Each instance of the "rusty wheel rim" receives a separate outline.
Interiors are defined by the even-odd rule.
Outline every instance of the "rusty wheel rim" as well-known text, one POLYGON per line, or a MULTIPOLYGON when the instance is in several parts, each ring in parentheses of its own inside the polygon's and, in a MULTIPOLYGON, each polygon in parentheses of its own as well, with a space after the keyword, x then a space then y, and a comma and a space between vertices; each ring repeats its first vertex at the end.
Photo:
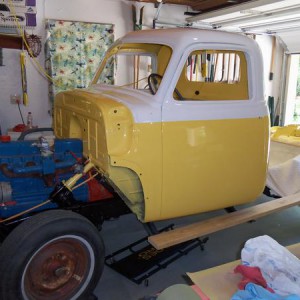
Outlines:
POLYGON ((42 246, 34 253, 24 269, 22 276, 22 295, 25 300, 54 300, 59 299, 63 300, 76 299, 85 289, 89 283, 93 273, 95 264, 94 252, 90 244, 82 237, 70 235, 67 235, 53 239, 42 246))

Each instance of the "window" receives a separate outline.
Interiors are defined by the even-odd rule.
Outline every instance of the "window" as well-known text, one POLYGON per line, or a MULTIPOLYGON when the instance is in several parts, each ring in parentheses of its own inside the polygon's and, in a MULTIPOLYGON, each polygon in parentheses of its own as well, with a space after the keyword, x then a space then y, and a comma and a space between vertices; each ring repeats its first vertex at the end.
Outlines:
POLYGON ((108 52, 96 74, 93 83, 100 83, 116 85, 116 86, 137 89, 142 91, 149 92, 148 85, 148 76, 153 73, 158 74, 158 78, 163 76, 170 59, 172 52, 171 48, 163 45, 153 44, 123 44, 121 45, 117 45, 108 52), (111 82, 107 82, 107 77, 105 70, 113 66, 114 72, 111 82))
MULTIPOLYGON (((300 54, 292 54, 288 56, 288 60, 287 79, 285 83, 286 84, 285 91, 286 91, 285 98, 286 99, 284 109, 285 109, 284 118, 284 125, 295 124, 300 124, 300 54)), ((275 109, 275 114, 278 114, 279 109, 275 109)))
POLYGON ((191 53, 188 58, 182 71, 174 93, 174 98, 180 100, 244 100, 248 99, 248 89, 247 68, 246 59, 244 53, 240 51, 220 50, 198 50, 191 53), (180 93, 183 99, 178 99, 176 91, 180 93))
POLYGON ((119 86, 127 86, 131 87, 135 89, 142 89, 147 83, 147 79, 150 73, 157 72, 156 61, 156 57, 150 54, 137 52, 135 53, 121 53, 115 54, 108 59, 105 69, 110 66, 114 68, 113 78, 108 78, 106 73, 102 72, 99 78, 98 83, 104 83, 109 84, 108 79, 112 79, 110 83, 119 86))

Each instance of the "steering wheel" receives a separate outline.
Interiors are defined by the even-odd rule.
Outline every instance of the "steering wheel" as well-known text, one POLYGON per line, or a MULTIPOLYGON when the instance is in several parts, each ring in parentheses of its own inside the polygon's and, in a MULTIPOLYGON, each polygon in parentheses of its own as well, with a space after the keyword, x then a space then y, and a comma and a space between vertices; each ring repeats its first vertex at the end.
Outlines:
POLYGON ((155 95, 159 87, 161 81, 163 77, 160 75, 155 73, 151 73, 148 77, 148 85, 150 90, 153 96, 154 95, 155 95))
MULTIPOLYGON (((155 95, 158 89, 160 84, 163 77, 160 75, 156 73, 151 73, 148 77, 148 82, 149 88, 152 94, 155 95)), ((179 100, 184 100, 184 99, 180 93, 177 89, 176 87, 174 90, 174 91, 177 96, 179 100)))

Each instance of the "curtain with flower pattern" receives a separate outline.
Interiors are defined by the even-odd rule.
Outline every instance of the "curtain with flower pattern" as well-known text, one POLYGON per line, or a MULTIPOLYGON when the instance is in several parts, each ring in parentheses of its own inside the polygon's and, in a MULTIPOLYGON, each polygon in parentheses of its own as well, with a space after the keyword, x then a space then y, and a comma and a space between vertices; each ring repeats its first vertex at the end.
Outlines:
MULTIPOLYGON (((96 70, 106 51, 114 41, 114 25, 110 24, 104 24, 56 20, 48 20, 47 25, 46 58, 46 69, 53 80, 50 84, 49 93, 50 100, 53 102, 54 97, 58 92, 75 88, 84 88, 88 86, 92 79, 96 70)), ((112 68, 106 70, 108 81, 113 81, 113 65, 112 68)))

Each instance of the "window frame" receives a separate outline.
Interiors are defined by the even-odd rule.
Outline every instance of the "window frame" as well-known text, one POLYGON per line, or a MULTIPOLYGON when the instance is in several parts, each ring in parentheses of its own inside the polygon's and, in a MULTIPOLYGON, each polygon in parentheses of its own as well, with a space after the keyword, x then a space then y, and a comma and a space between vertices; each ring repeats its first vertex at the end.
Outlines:
MULTIPOLYGON (((250 100, 249 86, 250 82, 249 73, 249 64, 247 56, 247 52, 243 49, 236 47, 230 47, 226 48, 208 45, 201 44, 199 47, 191 47, 186 50, 182 61, 178 67, 182 66, 175 84, 175 88, 180 91, 184 100, 189 101, 225 101, 250 100), (239 55, 240 59, 240 80, 237 82, 229 83, 226 81, 215 82, 205 81, 191 81, 187 78, 186 69, 188 58, 196 52, 200 53, 204 51, 214 53, 230 53, 239 55)), ((180 100, 173 95, 174 100, 180 100)))

